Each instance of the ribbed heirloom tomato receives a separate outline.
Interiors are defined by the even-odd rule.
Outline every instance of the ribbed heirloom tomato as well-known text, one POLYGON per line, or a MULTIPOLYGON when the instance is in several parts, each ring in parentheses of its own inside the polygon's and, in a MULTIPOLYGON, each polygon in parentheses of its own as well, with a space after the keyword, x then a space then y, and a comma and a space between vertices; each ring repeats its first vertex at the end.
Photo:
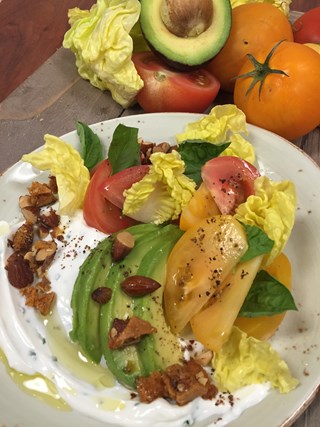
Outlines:
POLYGON ((248 53, 254 54, 258 50, 260 50, 270 43, 275 43, 283 39, 293 42, 293 35, 290 23, 286 17, 281 11, 271 4, 267 3, 249 3, 235 7, 232 11, 232 25, 230 34, 226 43, 222 49, 206 67, 220 82, 222 89, 228 92, 232 92, 235 84, 235 78, 246 59, 248 53))
POLYGON ((234 103, 245 113, 247 122, 269 130, 289 140, 293 140, 302 136, 316 128, 320 123, 320 107, 319 98, 320 76, 320 55, 314 50, 302 44, 285 41, 275 46, 271 45, 255 53, 254 58, 248 58, 238 74, 247 76, 236 80, 234 92, 234 103))

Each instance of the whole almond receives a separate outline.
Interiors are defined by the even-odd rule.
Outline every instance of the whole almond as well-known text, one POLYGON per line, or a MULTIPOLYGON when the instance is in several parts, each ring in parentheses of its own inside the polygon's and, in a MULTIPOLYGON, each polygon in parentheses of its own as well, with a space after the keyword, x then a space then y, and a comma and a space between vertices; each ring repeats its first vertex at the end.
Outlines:
POLYGON ((112 289, 108 287, 98 287, 92 292, 91 296, 93 300, 99 304, 106 304, 111 299, 112 293, 112 289))
POLYGON ((113 250, 112 257, 115 262, 119 261, 126 257, 134 247, 134 238, 132 234, 127 231, 123 231, 118 233, 115 237, 115 239, 113 245, 113 250))
POLYGON ((28 261, 20 254, 15 252, 8 258, 5 268, 7 271, 9 281, 12 286, 20 289, 30 285, 33 283, 34 276, 31 268, 28 261))
POLYGON ((150 278, 144 276, 134 275, 128 277, 121 283, 121 287, 123 291, 128 295, 132 297, 140 297, 151 293, 158 289, 161 285, 160 283, 150 278))

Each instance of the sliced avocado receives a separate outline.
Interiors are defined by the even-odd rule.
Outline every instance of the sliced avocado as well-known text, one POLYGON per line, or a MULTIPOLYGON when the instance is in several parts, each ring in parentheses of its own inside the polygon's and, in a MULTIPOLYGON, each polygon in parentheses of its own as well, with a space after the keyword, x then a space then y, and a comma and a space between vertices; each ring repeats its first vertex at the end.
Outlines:
MULTIPOLYGON (((112 248, 114 235, 106 238, 95 247, 81 266, 74 286, 71 301, 71 307, 73 311, 73 326, 69 337, 74 341, 79 342, 85 354, 96 363, 100 362, 102 354, 99 332, 100 316, 100 305, 94 301, 91 297, 92 292, 99 287, 106 286, 107 279, 112 263, 112 248)), ((145 224, 143 227, 139 226, 134 226, 128 229, 134 237, 134 240, 147 233, 158 232, 158 227, 151 224, 145 224)))
POLYGON ((165 275, 165 265, 171 249, 183 232, 176 225, 168 225, 158 229, 158 233, 149 233, 138 239, 134 248, 124 260, 111 267, 107 282, 113 290, 111 300, 101 308, 100 331, 101 343, 107 366, 117 379, 121 383, 132 388, 136 387, 136 377, 145 376, 181 359, 181 349, 176 338, 170 331, 166 323, 162 307, 162 290, 143 297, 130 297, 123 292, 120 285, 126 276, 147 273, 149 277, 160 280, 163 288, 165 275), (115 318, 126 319, 135 315, 148 321, 157 329, 156 333, 142 338, 140 343, 113 350, 109 348, 109 332, 115 318), (145 266, 145 262, 151 263, 145 266))
POLYGON ((148 224, 141 224, 127 229, 133 236, 135 241, 134 249, 122 260, 116 263, 112 259, 112 246, 116 234, 110 236, 98 244, 81 267, 74 288, 72 297, 73 321, 73 328, 70 335, 74 341, 78 341, 85 354, 94 362, 99 363, 103 353, 107 366, 119 382, 131 388, 136 388, 136 377, 141 376, 146 376, 155 370, 159 370, 179 361, 182 355, 180 346, 176 336, 171 333, 164 316, 162 304, 166 265, 167 259, 172 248, 183 233, 177 226, 172 224, 159 226, 148 224), (126 319, 134 315, 148 321, 157 329, 155 333, 142 338, 140 343, 126 346, 120 349, 109 349, 109 333, 115 318, 126 319), (121 284, 126 277, 137 274, 152 278, 163 285, 153 293, 142 297, 132 298, 122 291, 121 284), (101 305, 95 302, 91 297, 92 291, 101 286, 112 288, 112 295, 110 301, 101 305))
POLYGON ((190 67, 195 68, 207 62, 215 56, 223 47, 229 35, 231 27, 231 6, 229 0, 192 0, 187 1, 181 0, 141 0, 140 25, 145 38, 152 49, 159 54, 171 65, 181 69, 190 67))

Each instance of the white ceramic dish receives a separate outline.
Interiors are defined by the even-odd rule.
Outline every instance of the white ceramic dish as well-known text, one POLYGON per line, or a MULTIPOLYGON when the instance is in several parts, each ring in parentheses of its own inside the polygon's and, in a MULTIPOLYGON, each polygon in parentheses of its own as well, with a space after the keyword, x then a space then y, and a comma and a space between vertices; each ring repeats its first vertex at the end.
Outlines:
MULTIPOLYGON (((320 382, 319 362, 320 358, 320 339, 318 333, 320 326, 320 289, 318 285, 320 270, 319 258, 320 248, 320 169, 307 155, 285 140, 271 133, 250 125, 248 139, 255 145, 258 166, 262 173, 274 179, 289 179, 295 182, 298 195, 298 207, 295 226, 291 237, 285 251, 291 260, 293 271, 293 292, 299 311, 288 314, 272 341, 287 362, 293 373, 302 382, 297 389, 286 395, 281 395, 277 392, 273 392, 259 404, 249 409, 229 425, 233 427, 272 427, 290 425, 316 392, 320 382)), ((107 425, 88 418, 75 411, 71 412, 59 411, 20 391, 10 378, 1 363, 0 368, 1 391, 0 398, 0 425, 32 427, 42 427, 44 423, 48 427, 60 426, 99 427, 107 425)), ((186 124, 198 119, 202 115, 172 113, 170 114, 147 114, 139 116, 130 116, 96 124, 91 127, 107 146, 110 142, 115 127, 120 123, 139 128, 139 135, 145 139, 157 142, 166 140, 175 143, 174 135, 183 131, 186 124)), ((0 220, 11 221, 19 212, 17 205, 18 196, 25 193, 25 189, 30 181, 30 177, 21 163, 17 163, 0 178, 0 220), (15 177, 19 177, 18 184, 15 177)), ((78 139, 75 132, 71 132, 62 138, 77 147, 78 139)), ((142 423, 142 427, 150 427, 142 423)))

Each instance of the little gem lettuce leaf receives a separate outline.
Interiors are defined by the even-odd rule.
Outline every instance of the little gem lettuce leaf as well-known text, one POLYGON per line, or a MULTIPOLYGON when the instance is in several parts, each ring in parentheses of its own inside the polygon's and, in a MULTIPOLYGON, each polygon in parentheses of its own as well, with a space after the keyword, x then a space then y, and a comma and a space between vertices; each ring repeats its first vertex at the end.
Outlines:
POLYGON ((261 176, 256 179, 254 183, 254 188, 255 194, 248 197, 246 201, 237 207, 235 217, 241 222, 250 225, 254 225, 262 229, 274 243, 270 253, 265 256, 263 261, 263 265, 269 265, 282 251, 290 236, 294 224, 296 205, 297 201, 295 187, 293 183, 288 181, 275 182, 265 176, 261 176))
POLYGON ((213 366, 215 370, 215 377, 217 381, 219 389, 232 392, 242 387, 252 384, 270 382, 273 388, 279 389, 280 393, 286 393, 296 388, 299 382, 292 376, 286 363, 272 347, 267 341, 261 341, 249 336, 236 327, 233 327, 230 337, 219 352, 215 354, 213 361, 213 366))
POLYGON ((110 90, 114 100, 124 107, 128 107, 132 102, 135 96, 143 86, 143 82, 136 70, 131 58, 133 50, 133 42, 129 33, 139 18, 140 12, 140 2, 136 0, 99 0, 91 7, 90 11, 83 11, 78 8, 70 9, 68 14, 71 27, 64 36, 63 46, 70 49, 76 55, 76 66, 81 77, 90 81, 92 85, 103 90, 110 90))
POLYGON ((72 215, 78 209, 82 207, 86 190, 90 180, 89 170, 84 166, 84 162, 77 150, 56 136, 47 134, 44 136, 45 144, 41 151, 33 152, 22 156, 22 161, 28 162, 38 169, 45 171, 50 171, 51 175, 55 176, 57 182, 59 197, 59 214, 72 215))
POLYGON ((177 151, 173 151, 170 153, 154 153, 150 156, 151 166, 148 174, 144 176, 141 180, 124 192, 125 199, 123 209, 124 214, 139 221, 159 224, 172 219, 176 219, 194 194, 196 185, 194 181, 184 175, 185 165, 177 151))

